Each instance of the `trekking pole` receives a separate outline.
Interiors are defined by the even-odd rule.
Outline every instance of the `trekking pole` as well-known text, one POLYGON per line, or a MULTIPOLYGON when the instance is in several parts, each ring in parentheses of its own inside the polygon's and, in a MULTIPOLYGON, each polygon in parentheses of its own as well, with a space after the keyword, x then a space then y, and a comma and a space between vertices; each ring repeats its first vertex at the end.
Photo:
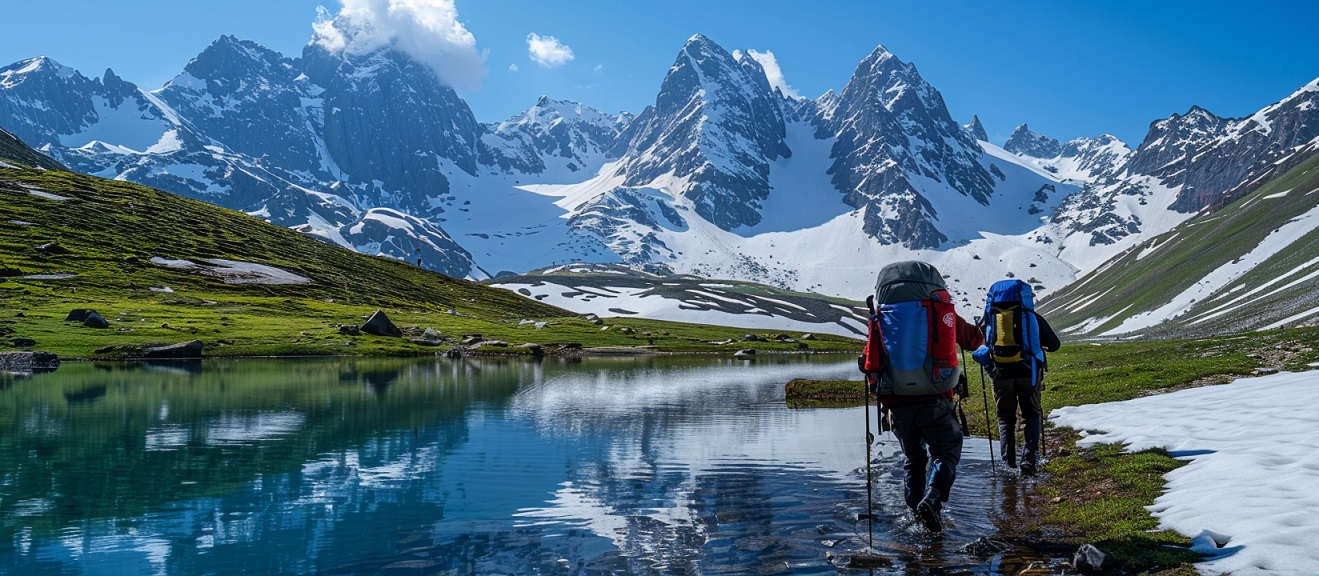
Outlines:
POLYGON ((863 384, 865 388, 865 409, 864 413, 866 432, 866 485, 867 507, 866 517, 868 528, 868 546, 873 548, 873 508, 871 458, 871 444, 874 438, 870 430, 869 407, 870 386, 869 375, 864 375, 863 384))
POLYGON ((990 423, 991 421, 985 381, 985 374, 984 367, 980 365, 980 374, 982 386, 982 398, 984 402, 986 417, 987 438, 989 442, 989 449, 991 461, 991 468, 996 475, 996 463, 994 455, 992 431, 990 423))
POLYGON ((1039 402, 1040 408, 1040 418, 1038 456, 1037 461, 1042 463, 1045 457, 1045 424, 1046 420, 1042 402, 1042 392, 1044 389, 1043 374, 1041 373, 1038 383, 1040 387, 1039 392, 1041 397, 1039 402))

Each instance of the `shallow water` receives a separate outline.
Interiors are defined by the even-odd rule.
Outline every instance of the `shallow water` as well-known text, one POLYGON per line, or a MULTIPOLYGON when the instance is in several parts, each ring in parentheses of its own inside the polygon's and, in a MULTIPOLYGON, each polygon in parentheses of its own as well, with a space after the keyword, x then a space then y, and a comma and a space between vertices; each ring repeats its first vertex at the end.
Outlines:
MULTIPOLYGON (((628 358, 539 363, 503 360, 242 360, 179 364, 66 364, 54 373, 0 380, 0 571, 9 574, 806 574, 866 573, 845 568, 847 558, 867 545, 866 523, 855 518, 866 509, 864 422, 861 409, 787 409, 782 385, 793 377, 853 377, 851 358, 783 356, 746 361, 698 357, 628 358)), ((987 441, 969 438, 941 537, 917 528, 901 503, 900 462, 891 434, 874 448, 874 549, 886 557, 879 574, 1014 574, 1037 560, 1014 550, 960 551, 993 530, 988 515, 1024 504, 1019 486, 990 479, 987 441)))

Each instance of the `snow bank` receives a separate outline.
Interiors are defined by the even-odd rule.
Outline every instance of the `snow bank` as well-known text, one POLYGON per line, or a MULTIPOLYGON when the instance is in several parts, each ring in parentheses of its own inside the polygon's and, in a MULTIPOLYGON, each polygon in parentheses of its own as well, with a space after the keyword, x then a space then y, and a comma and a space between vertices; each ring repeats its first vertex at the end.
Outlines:
POLYGON ((1121 402, 1062 408, 1051 412, 1053 423, 1081 430, 1102 430, 1107 432, 1087 435, 1080 444, 1125 443, 1130 451, 1161 447, 1190 464, 1166 474, 1167 492, 1149 508, 1165 527, 1194 538, 1196 549, 1212 556, 1198 566, 1204 573, 1261 574, 1312 574, 1319 570, 1319 546, 1315 545, 1319 524, 1319 444, 1312 407, 1319 403, 1319 371, 1243 379, 1227 385, 1198 388, 1121 402))

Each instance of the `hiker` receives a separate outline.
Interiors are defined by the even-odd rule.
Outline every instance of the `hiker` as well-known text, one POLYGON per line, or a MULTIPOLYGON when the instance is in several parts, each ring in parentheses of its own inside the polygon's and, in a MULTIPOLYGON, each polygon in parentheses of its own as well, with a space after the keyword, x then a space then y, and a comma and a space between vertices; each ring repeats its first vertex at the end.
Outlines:
POLYGON ((876 390, 879 399, 880 430, 894 430, 905 458, 904 496, 907 505, 926 528, 935 532, 942 531, 941 511, 951 492, 963 444, 963 433, 955 415, 954 391, 962 377, 957 348, 975 349, 984 342, 979 329, 956 314, 943 278, 934 266, 922 262, 908 261, 886 265, 879 273, 871 308, 870 332, 861 366, 869 386, 876 390))
POLYGON ((1008 468, 1017 468, 1016 435, 1016 416, 1019 408, 1025 431, 1020 455, 1021 473, 1028 475, 1034 474, 1037 467, 1042 424, 1041 392, 1044 387, 1044 373, 1047 368, 1046 352, 1055 352, 1060 346, 1060 341, 1045 319, 1034 310, 1033 295, 1030 285, 1020 280, 1010 279, 997 282, 989 289, 982 323, 985 328, 986 343, 973 353, 973 358, 986 369, 992 378, 1000 441, 1000 453, 1008 468))

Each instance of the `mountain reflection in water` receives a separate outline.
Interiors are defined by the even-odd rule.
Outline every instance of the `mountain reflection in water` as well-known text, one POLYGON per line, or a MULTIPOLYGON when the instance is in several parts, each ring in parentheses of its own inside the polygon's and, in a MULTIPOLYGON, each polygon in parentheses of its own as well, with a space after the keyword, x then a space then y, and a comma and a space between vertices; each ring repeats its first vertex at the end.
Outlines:
MULTIPOLYGON (((696 357, 590 359, 571 363, 504 360, 217 360, 178 370, 145 365, 66 363, 58 372, 25 378, 0 390, 0 572, 11 574, 111 573, 116 574, 534 574, 838 573, 829 556, 848 555, 864 545, 865 525, 854 520, 865 505, 863 414, 860 409, 787 410, 782 385, 794 377, 851 378, 856 366, 850 358, 786 356, 747 361, 696 357)), ((890 555, 899 573, 997 573, 1016 562, 1000 551, 979 556, 958 549, 993 530, 986 516, 1003 505, 1004 488, 988 481, 985 442, 969 440, 944 537, 935 538, 916 528, 900 502, 900 461, 890 440, 876 447, 876 549, 890 555)))

